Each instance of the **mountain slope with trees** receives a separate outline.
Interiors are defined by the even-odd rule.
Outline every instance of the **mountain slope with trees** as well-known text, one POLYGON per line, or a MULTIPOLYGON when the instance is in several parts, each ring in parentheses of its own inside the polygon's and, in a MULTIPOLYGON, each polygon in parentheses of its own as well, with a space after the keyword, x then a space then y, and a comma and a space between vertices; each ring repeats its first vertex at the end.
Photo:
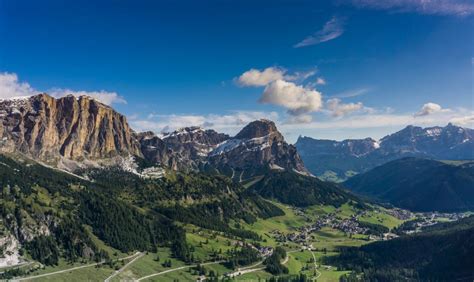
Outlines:
POLYGON ((354 270, 354 274, 346 277, 341 281, 361 281, 361 278, 356 275, 362 273, 362 281, 472 281, 474 277, 474 224, 474 216, 455 222, 440 224, 433 226, 426 231, 415 235, 406 235, 396 239, 372 243, 358 248, 350 247, 341 249, 340 255, 326 258, 324 262, 333 265, 337 265, 339 269, 347 269, 354 270))
POLYGON ((343 183, 344 186, 356 193, 374 198, 384 202, 388 202, 399 207, 415 211, 457 211, 470 210, 474 209, 474 163, 466 163, 459 165, 452 165, 432 160, 413 158, 405 158, 390 162, 365 173, 353 177, 343 183))

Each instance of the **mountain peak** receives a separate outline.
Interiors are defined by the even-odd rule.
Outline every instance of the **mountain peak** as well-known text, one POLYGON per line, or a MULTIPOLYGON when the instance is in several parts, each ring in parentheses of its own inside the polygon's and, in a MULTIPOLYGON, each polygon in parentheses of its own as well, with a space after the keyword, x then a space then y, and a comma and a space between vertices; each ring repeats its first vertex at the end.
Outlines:
POLYGON ((257 120, 250 123, 241 130, 235 137, 237 139, 249 139, 263 137, 273 133, 278 133, 276 134, 281 135, 278 131, 276 126, 274 122, 266 119, 259 119, 261 120, 257 120))

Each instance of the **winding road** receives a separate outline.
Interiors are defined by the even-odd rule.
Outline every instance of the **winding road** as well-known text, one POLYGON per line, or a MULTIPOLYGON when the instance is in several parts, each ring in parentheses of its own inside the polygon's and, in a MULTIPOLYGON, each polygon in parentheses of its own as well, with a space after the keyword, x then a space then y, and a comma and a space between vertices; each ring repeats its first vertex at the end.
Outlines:
POLYGON ((125 270, 125 268, 132 264, 133 263, 140 258, 144 256, 144 255, 145 254, 140 252, 138 255, 129 262, 123 266, 123 267, 118 270, 117 269, 114 273, 104 280, 104 282, 108 282, 114 277, 125 270))
MULTIPOLYGON (((20 278, 16 278, 12 280, 17 281, 23 281, 33 279, 50 276, 50 275, 54 275, 63 273, 67 273, 67 272, 76 270, 84 268, 91 267, 103 264, 105 263, 104 259, 103 261, 96 263, 85 265, 80 266, 67 269, 59 271, 32 276, 20 278)), ((138 252, 134 254, 123 258, 118 259, 118 261, 126 260, 127 259, 131 258, 140 254, 140 252, 138 252)))

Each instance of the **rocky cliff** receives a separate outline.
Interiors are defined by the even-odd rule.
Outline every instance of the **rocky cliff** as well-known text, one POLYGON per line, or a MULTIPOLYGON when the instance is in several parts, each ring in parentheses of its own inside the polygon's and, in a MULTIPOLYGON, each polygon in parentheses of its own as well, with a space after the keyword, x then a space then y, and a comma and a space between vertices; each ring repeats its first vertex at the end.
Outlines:
POLYGON ((57 99, 45 94, 41 94, 32 97, 0 100, 0 133, 1 141, 0 150, 4 152, 20 152, 42 161, 53 163, 62 157, 73 160, 80 161, 86 159, 92 160, 111 157, 116 155, 127 154, 141 155, 140 149, 124 116, 118 113, 111 108, 89 97, 84 96, 76 97, 71 95, 57 99))

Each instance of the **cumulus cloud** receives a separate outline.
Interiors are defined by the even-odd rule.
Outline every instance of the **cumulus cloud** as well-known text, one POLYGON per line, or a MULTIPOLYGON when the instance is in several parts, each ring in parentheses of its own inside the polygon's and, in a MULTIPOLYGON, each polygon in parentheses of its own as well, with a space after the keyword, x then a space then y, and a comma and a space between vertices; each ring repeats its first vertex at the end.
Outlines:
POLYGON ((19 82, 18 77, 15 73, 9 73, 5 72, 0 74, 0 98, 4 99, 23 96, 29 96, 33 95, 37 93, 28 83, 24 82, 19 82))
POLYGON ((276 67, 268 67, 262 71, 255 69, 251 69, 243 73, 238 79, 238 83, 243 86, 264 86, 276 80, 283 79, 284 75, 286 71, 280 68, 276 67))
POLYGON ((245 72, 240 76, 236 80, 239 85, 244 86, 250 86, 259 87, 268 85, 268 84, 277 80, 296 81, 302 82, 310 77, 315 75, 317 72, 316 68, 305 71, 299 71, 292 73, 288 73, 286 69, 278 67, 269 67, 263 70, 251 69, 245 72))
POLYGON ((425 104, 424 104, 420 110, 416 113, 413 115, 416 117, 425 116, 439 112, 450 111, 447 109, 443 109, 440 105, 435 103, 430 102, 425 104))
POLYGON ((105 104, 110 105, 116 103, 126 103, 125 99, 121 96, 114 92, 110 92, 102 90, 98 91, 76 91, 68 89, 54 88, 45 91, 36 89, 31 86, 26 82, 20 82, 18 78, 17 74, 4 72, 5 73, 0 73, 0 98, 5 99, 9 98, 18 97, 30 96, 45 92, 52 96, 57 98, 62 97, 68 95, 80 96, 84 95, 89 96, 105 104))
POLYGON ((413 12, 421 14, 436 15, 459 16, 467 16, 474 13, 474 3, 469 0, 352 0, 351 3, 358 8, 364 8, 380 10, 391 10, 397 12, 413 12))
POLYGON ((341 117, 354 112, 359 111, 364 108, 363 104, 361 102, 355 103, 341 103, 341 100, 337 98, 335 98, 327 100, 326 105, 327 108, 330 112, 333 117, 341 117))
POLYGON ((318 31, 312 35, 307 37, 300 42, 294 45, 295 48, 298 48, 318 44, 332 40, 342 35, 344 31, 344 20, 337 17, 333 17, 327 22, 325 24, 322 29, 318 31))
POLYGON ((262 95, 259 101, 261 103, 278 105, 288 109, 288 113, 294 115, 298 115, 316 111, 320 109, 322 105, 322 100, 321 93, 315 90, 309 89, 291 82, 289 82, 282 80, 277 80, 272 82, 266 86, 262 95))

